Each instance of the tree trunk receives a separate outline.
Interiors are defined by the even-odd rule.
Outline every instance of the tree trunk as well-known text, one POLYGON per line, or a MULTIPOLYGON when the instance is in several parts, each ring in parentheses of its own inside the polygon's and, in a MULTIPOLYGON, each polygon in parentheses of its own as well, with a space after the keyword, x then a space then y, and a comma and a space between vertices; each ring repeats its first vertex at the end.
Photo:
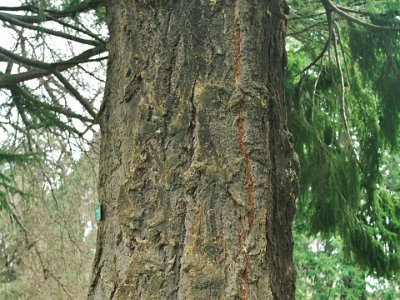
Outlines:
POLYGON ((99 195, 103 209, 103 219, 99 225, 97 251, 89 298, 94 299, 294 299, 295 272, 292 260, 293 243, 291 230, 297 186, 297 162, 294 155, 291 137, 287 130, 283 88, 283 75, 286 61, 284 43, 287 8, 283 0, 150 0, 146 1, 108 0, 108 23, 110 34, 108 75, 104 101, 100 117, 102 136, 99 195))

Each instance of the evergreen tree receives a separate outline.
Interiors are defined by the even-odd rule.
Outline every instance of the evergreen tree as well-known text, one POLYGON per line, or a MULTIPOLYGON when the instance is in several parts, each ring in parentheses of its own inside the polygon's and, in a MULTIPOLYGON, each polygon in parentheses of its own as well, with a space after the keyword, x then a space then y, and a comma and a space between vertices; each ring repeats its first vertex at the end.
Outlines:
MULTIPOLYGON (((66 140, 62 150, 85 148, 100 122, 102 129, 100 189, 104 218, 100 226, 99 241, 91 294, 122 298, 131 294, 133 281, 141 286, 142 295, 157 293, 176 295, 222 295, 224 289, 233 297, 292 298, 293 275, 290 225, 296 193, 296 165, 291 147, 292 139, 286 128, 286 116, 281 79, 286 57, 283 50, 284 32, 288 23, 286 90, 286 105, 289 126, 301 165, 300 194, 297 203, 296 231, 321 238, 327 246, 334 236, 350 259, 375 275, 393 279, 399 268, 400 207, 392 167, 387 177, 383 176, 398 149, 399 77, 399 1, 391 1, 277 1, 246 3, 242 1, 134 1, 68 0, 59 5, 43 0, 30 0, 17 7, 0 7, 0 20, 16 39, 8 49, 0 47, 0 58, 4 62, 0 82, 4 93, 1 99, 1 127, 11 142, 15 157, 8 156, 8 163, 39 153, 52 153, 48 138, 66 140), (108 84, 102 105, 99 96, 104 87, 104 61, 108 60, 108 84), (71 53, 64 53, 56 46, 61 43, 70 46, 71 53), (104 33, 106 6, 110 40, 104 33), (136 271, 131 274, 122 268, 128 261, 136 271), (146 253, 159 264, 148 263, 146 253), (132 252, 142 260, 132 259, 132 252), (264 262, 269 272, 263 271, 264 262)), ((13 179, 2 169, 2 185, 18 194, 17 185, 9 184, 13 179)))
POLYGON ((300 183, 300 195, 297 206, 303 229, 311 233, 321 233, 326 237, 338 234, 342 237, 346 249, 359 264, 366 267, 380 276, 391 276, 399 271, 400 203, 396 194, 385 186, 381 172, 385 160, 398 149, 399 101, 400 92, 398 82, 400 75, 398 69, 400 56, 392 50, 399 48, 400 21, 398 17, 399 1, 377 1, 365 3, 356 3, 349 1, 338 1, 334 4, 328 0, 319 3, 311 1, 307 3, 291 1, 294 18, 288 43, 289 68, 286 85, 288 94, 289 124, 295 138, 295 145, 302 168, 300 183))

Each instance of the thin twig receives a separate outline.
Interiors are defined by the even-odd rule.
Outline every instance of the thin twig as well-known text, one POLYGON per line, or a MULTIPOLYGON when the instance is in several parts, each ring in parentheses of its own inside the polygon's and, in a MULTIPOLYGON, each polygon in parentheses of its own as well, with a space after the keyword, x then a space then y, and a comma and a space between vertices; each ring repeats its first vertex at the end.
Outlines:
POLYGON ((318 56, 305 68, 303 69, 303 73, 305 73, 313 66, 324 56, 330 45, 331 40, 333 35, 333 28, 332 30, 333 24, 333 19, 331 10, 330 10, 324 2, 324 5, 326 12, 328 27, 328 37, 322 50, 318 56))
POLYGON ((97 119, 98 121, 97 115, 93 108, 92 104, 79 93, 79 91, 74 88, 71 84, 60 72, 56 71, 55 70, 54 74, 57 78, 65 87, 81 104, 93 118, 97 123, 97 119))
POLYGON ((96 123, 94 120, 81 115, 74 112, 66 108, 60 106, 56 106, 45 103, 39 100, 31 94, 24 89, 17 85, 16 84, 16 89, 25 99, 33 104, 54 112, 62 114, 70 118, 74 118, 79 120, 83 122, 96 123))
POLYGON ((346 113, 345 98, 346 89, 345 86, 345 81, 340 61, 338 52, 337 41, 336 33, 334 30, 334 44, 333 42, 336 63, 339 71, 340 77, 340 85, 341 89, 340 102, 340 112, 342 117, 343 123, 348 140, 350 144, 351 149, 354 155, 354 159, 355 159, 361 171, 363 172, 363 167, 361 163, 358 158, 358 155, 351 137, 349 126, 348 118, 346 113))
POLYGON ((95 39, 101 43, 105 43, 106 42, 97 35, 91 32, 85 28, 86 29, 83 29, 79 27, 68 23, 58 18, 56 18, 50 15, 47 16, 48 19, 53 21, 59 23, 59 24, 72 29, 78 32, 80 32, 91 37, 95 39))
POLYGON ((323 64, 321 61, 321 65, 320 70, 315 81, 314 88, 313 87, 312 102, 311 119, 312 122, 314 118, 314 113, 315 99, 317 88, 319 81, 320 78, 323 70, 323 64))

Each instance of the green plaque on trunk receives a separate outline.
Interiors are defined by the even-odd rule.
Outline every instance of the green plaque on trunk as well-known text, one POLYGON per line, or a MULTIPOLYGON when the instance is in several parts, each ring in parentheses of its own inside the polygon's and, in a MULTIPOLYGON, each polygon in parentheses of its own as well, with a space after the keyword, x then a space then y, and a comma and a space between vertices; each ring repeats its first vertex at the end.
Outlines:
POLYGON ((96 204, 94 208, 94 211, 95 221, 98 222, 102 219, 101 209, 101 205, 100 204, 96 204))

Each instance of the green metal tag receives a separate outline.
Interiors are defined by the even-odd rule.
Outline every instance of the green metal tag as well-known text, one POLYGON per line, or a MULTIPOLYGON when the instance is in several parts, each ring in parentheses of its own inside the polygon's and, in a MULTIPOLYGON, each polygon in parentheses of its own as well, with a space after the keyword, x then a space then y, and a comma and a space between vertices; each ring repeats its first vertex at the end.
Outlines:
POLYGON ((99 220, 100 222, 102 218, 101 210, 101 206, 100 204, 96 204, 94 208, 94 214, 95 220, 98 224, 99 220))

